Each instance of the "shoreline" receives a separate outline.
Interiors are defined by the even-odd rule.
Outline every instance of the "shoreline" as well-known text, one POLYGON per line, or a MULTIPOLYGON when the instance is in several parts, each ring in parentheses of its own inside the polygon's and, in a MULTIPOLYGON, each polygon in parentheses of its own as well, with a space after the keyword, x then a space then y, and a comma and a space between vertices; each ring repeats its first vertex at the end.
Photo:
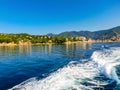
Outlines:
MULTIPOLYGON (((46 45, 55 44, 59 44, 61 43, 25 43, 21 44, 11 43, 0 43, 0 46, 21 46, 34 45, 46 45)), ((69 44, 83 43, 107 43, 120 42, 120 41, 75 41, 73 42, 66 42, 60 44, 69 44)))

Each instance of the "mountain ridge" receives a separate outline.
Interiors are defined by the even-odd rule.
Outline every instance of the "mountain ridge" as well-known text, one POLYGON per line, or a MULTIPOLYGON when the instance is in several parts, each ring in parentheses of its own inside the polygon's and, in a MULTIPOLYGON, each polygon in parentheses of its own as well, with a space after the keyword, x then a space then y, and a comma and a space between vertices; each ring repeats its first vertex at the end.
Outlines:
POLYGON ((108 39, 113 37, 114 36, 120 35, 120 26, 116 26, 118 27, 114 27, 109 29, 104 30, 92 31, 68 31, 70 32, 66 31, 68 32, 63 32, 57 35, 58 36, 70 37, 83 36, 87 38, 96 39, 102 39, 103 38, 108 39))

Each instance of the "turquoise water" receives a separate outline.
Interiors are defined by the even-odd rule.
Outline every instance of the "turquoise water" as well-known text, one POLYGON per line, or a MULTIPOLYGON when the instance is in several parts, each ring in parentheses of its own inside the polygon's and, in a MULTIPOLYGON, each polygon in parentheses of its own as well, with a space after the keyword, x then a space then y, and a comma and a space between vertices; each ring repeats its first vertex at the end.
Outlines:
POLYGON ((6 47, 1 46, 0 49, 0 90, 8 90, 6 89, 15 90, 100 90, 112 90, 114 89, 119 90, 119 78, 120 72, 119 74, 120 50, 120 43, 81 43, 76 43, 78 44, 74 44, 64 45, 65 44, 57 45, 39 45, 29 46, 31 45, 25 46, 6 47))

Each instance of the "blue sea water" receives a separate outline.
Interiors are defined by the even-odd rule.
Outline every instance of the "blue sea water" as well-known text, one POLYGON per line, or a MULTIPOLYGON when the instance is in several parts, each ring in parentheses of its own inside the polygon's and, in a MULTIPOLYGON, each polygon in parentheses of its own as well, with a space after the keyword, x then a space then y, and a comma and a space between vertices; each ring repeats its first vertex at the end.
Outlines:
POLYGON ((42 45, 14 46, 8 47, 4 46, 0 46, 0 90, 8 90, 6 89, 13 90, 120 90, 120 79, 119 81, 120 73, 120 43, 77 43, 75 44, 66 44, 68 45, 63 44, 51 45, 53 44, 46 45, 42 45))

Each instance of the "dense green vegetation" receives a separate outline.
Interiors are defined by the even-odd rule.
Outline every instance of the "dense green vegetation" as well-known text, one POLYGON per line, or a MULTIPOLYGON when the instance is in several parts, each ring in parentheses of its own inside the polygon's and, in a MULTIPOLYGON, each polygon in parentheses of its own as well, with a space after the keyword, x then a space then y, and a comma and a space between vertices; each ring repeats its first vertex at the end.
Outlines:
POLYGON ((21 42, 30 42, 34 44, 35 43, 62 43, 70 41, 70 42, 77 41, 88 41, 89 39, 98 40, 104 40, 102 39, 106 40, 106 39, 108 40, 109 39, 114 41, 118 39, 120 39, 120 26, 107 30, 104 30, 92 32, 88 31, 82 31, 76 32, 78 31, 64 32, 57 35, 51 34, 51 33, 47 35, 32 35, 24 33, 16 34, 5 34, 1 33, 0 36, 0 43, 15 43, 17 44, 21 42))
POLYGON ((77 38, 79 37, 68 37, 68 38, 61 36, 63 37, 59 36, 55 36, 41 35, 30 35, 25 33, 17 34, 2 34, 1 32, 0 37, 0 43, 11 43, 12 42, 18 44, 20 42, 30 42, 34 44, 35 43, 63 43, 67 41, 72 41, 70 42, 75 41, 82 41, 82 38, 81 37, 77 38))
POLYGON ((83 36, 87 38, 88 40, 90 38, 95 40, 100 39, 100 40, 105 39, 109 39, 113 37, 114 36, 120 35, 120 26, 116 27, 115 27, 111 29, 105 30, 96 31, 92 32, 88 31, 80 31, 76 32, 78 31, 64 32, 61 33, 57 36, 63 36, 67 37, 76 36, 74 37, 79 36, 83 36))

